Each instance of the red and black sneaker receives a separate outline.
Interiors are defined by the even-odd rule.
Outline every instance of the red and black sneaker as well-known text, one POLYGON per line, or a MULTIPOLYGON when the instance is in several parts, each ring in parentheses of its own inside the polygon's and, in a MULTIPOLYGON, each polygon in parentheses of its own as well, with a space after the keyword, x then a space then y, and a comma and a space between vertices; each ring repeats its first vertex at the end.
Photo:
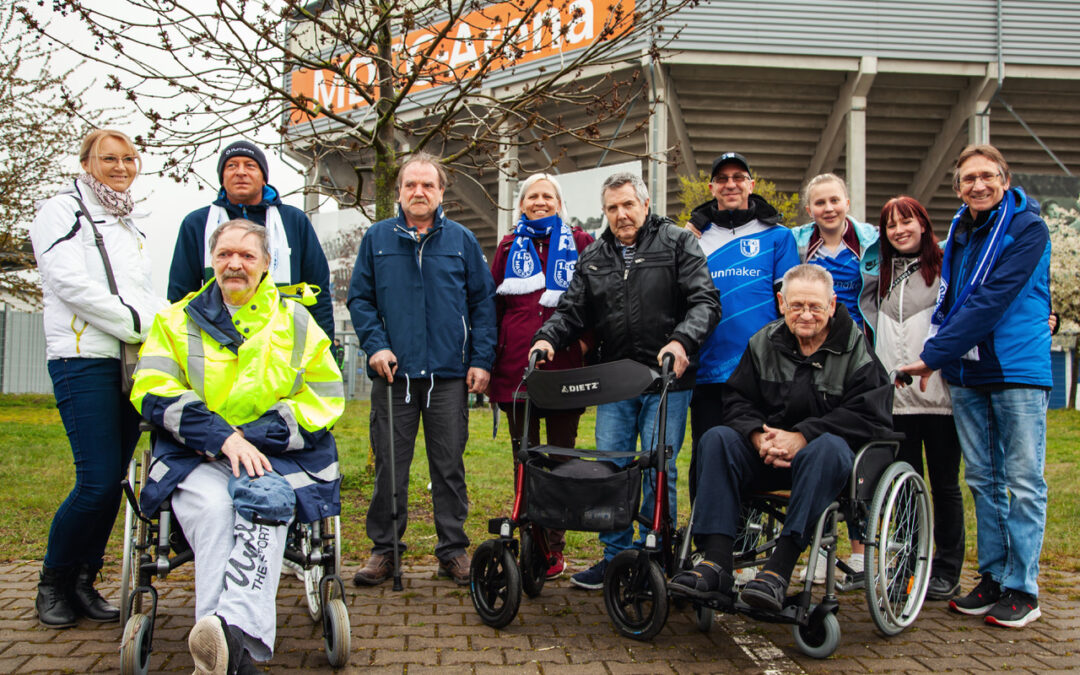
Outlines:
POLYGON ((986 614, 998 601, 1001 597, 1001 588, 999 583, 993 580, 989 573, 984 573, 980 582, 964 597, 951 599, 949 606, 952 611, 971 616, 981 616, 986 614))
POLYGON ((1037 598, 1032 595, 1018 590, 1006 589, 999 600, 987 614, 985 618, 986 623, 1003 627, 1020 628, 1038 619, 1041 615, 1037 598))

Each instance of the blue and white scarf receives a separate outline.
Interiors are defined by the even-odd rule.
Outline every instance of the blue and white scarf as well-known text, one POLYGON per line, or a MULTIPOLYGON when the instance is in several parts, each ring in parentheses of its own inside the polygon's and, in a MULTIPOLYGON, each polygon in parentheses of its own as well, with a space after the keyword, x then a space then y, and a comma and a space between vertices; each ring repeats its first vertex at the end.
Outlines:
POLYGON ((525 295, 540 289, 545 289, 539 301, 542 306, 555 308, 560 297, 567 289, 574 272, 578 255, 571 228, 557 215, 530 221, 522 214, 514 231, 515 238, 508 255, 503 281, 497 289, 497 293, 503 295, 525 295), (551 238, 547 261, 547 269, 543 271, 533 239, 551 238), (559 230, 557 236, 551 236, 555 230, 559 230))
MULTIPOLYGON (((936 305, 932 316, 929 337, 934 337, 938 332, 954 315, 972 293, 987 280, 1001 253, 1006 232, 1015 214, 1017 195, 1022 201, 1026 201, 1026 196, 1019 187, 1012 190, 1007 190, 996 213, 991 213, 990 219, 994 219, 989 235, 984 241, 975 266, 968 280, 956 295, 952 305, 947 313, 942 310, 948 291, 951 272, 952 252, 956 230, 967 207, 961 207, 953 217, 943 254, 941 277, 936 305)), ((963 358, 971 360, 979 360, 977 345, 963 358)))

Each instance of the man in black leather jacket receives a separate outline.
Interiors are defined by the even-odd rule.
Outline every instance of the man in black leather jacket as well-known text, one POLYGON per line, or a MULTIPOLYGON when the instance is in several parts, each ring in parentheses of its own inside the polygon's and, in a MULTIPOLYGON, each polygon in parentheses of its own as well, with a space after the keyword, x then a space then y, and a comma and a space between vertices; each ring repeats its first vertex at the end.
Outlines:
MULTIPOLYGON (((687 411, 694 382, 696 352, 720 319, 719 295, 709 276, 705 258, 694 236, 665 218, 649 213, 649 196, 641 177, 628 173, 617 173, 606 179, 602 187, 603 208, 610 227, 580 255, 572 281, 554 313, 536 334, 533 347, 553 356, 554 350, 562 348, 591 328, 596 343, 597 361, 606 362, 627 358, 651 366, 661 361, 663 353, 672 353, 677 380, 668 396, 666 441, 674 451, 668 467, 668 490, 672 515, 675 511, 675 462, 685 431, 687 411)), ((597 406, 596 443, 599 449, 617 452, 634 452, 640 435, 642 448, 654 448, 654 425, 660 394, 651 392, 629 400, 597 406)), ((617 553, 632 546, 633 526, 624 531, 600 534, 605 547, 604 560, 570 578, 573 584, 586 589, 601 589, 607 564, 617 553)), ((645 475, 642 513, 651 514, 655 480, 645 475)), ((624 464, 631 460, 622 458, 613 461, 624 464)))

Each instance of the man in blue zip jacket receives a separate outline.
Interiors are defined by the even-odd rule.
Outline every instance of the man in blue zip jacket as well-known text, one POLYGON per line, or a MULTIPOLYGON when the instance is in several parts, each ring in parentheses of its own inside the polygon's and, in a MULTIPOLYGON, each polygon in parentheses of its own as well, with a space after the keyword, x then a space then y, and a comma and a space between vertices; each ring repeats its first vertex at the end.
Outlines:
POLYGON ((974 498, 980 581, 966 597, 950 600, 950 609, 961 614, 985 617, 986 624, 1019 628, 1039 618, 1038 567, 1046 520, 1047 486, 1045 481, 1046 415, 1052 381, 1050 359, 1051 331, 1046 318, 1050 313, 1049 270, 1051 250, 1048 227, 1039 215, 1039 206, 1018 187, 1010 188, 1010 170, 1001 153, 991 145, 972 145, 962 151, 954 166, 954 189, 965 205, 955 215, 945 246, 938 301, 920 360, 900 369, 923 378, 920 386, 938 369, 949 386, 955 421, 965 463, 965 478, 974 498))
POLYGON ((209 255, 209 238, 219 225, 234 219, 248 220, 266 227, 271 255, 269 274, 278 286, 292 285, 302 282, 319 289, 315 305, 308 309, 332 343, 335 337, 328 262, 310 221, 301 209, 283 204, 276 189, 268 184, 268 167, 265 155, 258 147, 247 141, 236 141, 225 148, 219 157, 218 174, 222 187, 217 198, 211 205, 193 211, 184 218, 178 234, 171 265, 167 295, 169 302, 179 302, 189 293, 199 290, 214 277, 209 255))
POLYGON ((399 216, 373 224, 364 235, 353 272, 347 303, 361 348, 368 356, 368 373, 372 378, 371 440, 375 451, 375 486, 366 520, 367 533, 373 544, 371 557, 353 579, 357 585, 377 585, 391 576, 394 538, 402 551, 406 525, 408 477, 419 423, 423 418, 437 538, 435 554, 439 561, 439 574, 463 586, 469 582, 468 539, 463 527, 468 507, 463 456, 468 434, 467 393, 481 393, 487 388, 496 342, 494 283, 477 239, 468 229, 444 216, 441 206, 447 177, 436 156, 417 152, 401 165, 397 178, 399 216), (388 467, 391 428, 394 439, 398 523, 394 533, 391 521, 391 487, 388 467), (387 386, 393 393, 393 425, 388 418, 387 386))

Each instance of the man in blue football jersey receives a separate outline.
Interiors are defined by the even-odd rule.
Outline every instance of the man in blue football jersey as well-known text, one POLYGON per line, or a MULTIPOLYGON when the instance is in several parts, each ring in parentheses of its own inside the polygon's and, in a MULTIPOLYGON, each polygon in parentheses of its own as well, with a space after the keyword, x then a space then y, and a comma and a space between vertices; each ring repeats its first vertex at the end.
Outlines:
MULTIPOLYGON (((692 465, 699 439, 709 429, 720 424, 723 407, 720 390, 738 363, 752 335, 763 326, 780 317, 776 304, 776 293, 785 272, 800 262, 794 236, 780 222, 781 216, 763 197, 753 193, 754 183, 746 157, 736 152, 726 152, 713 161, 709 186, 713 199, 695 208, 691 213, 689 230, 700 232, 700 245, 707 258, 710 275, 717 289, 724 312, 718 325, 701 348, 697 378, 690 407, 692 440, 692 465)), ((695 492, 695 469, 690 469, 691 499, 695 492)))

